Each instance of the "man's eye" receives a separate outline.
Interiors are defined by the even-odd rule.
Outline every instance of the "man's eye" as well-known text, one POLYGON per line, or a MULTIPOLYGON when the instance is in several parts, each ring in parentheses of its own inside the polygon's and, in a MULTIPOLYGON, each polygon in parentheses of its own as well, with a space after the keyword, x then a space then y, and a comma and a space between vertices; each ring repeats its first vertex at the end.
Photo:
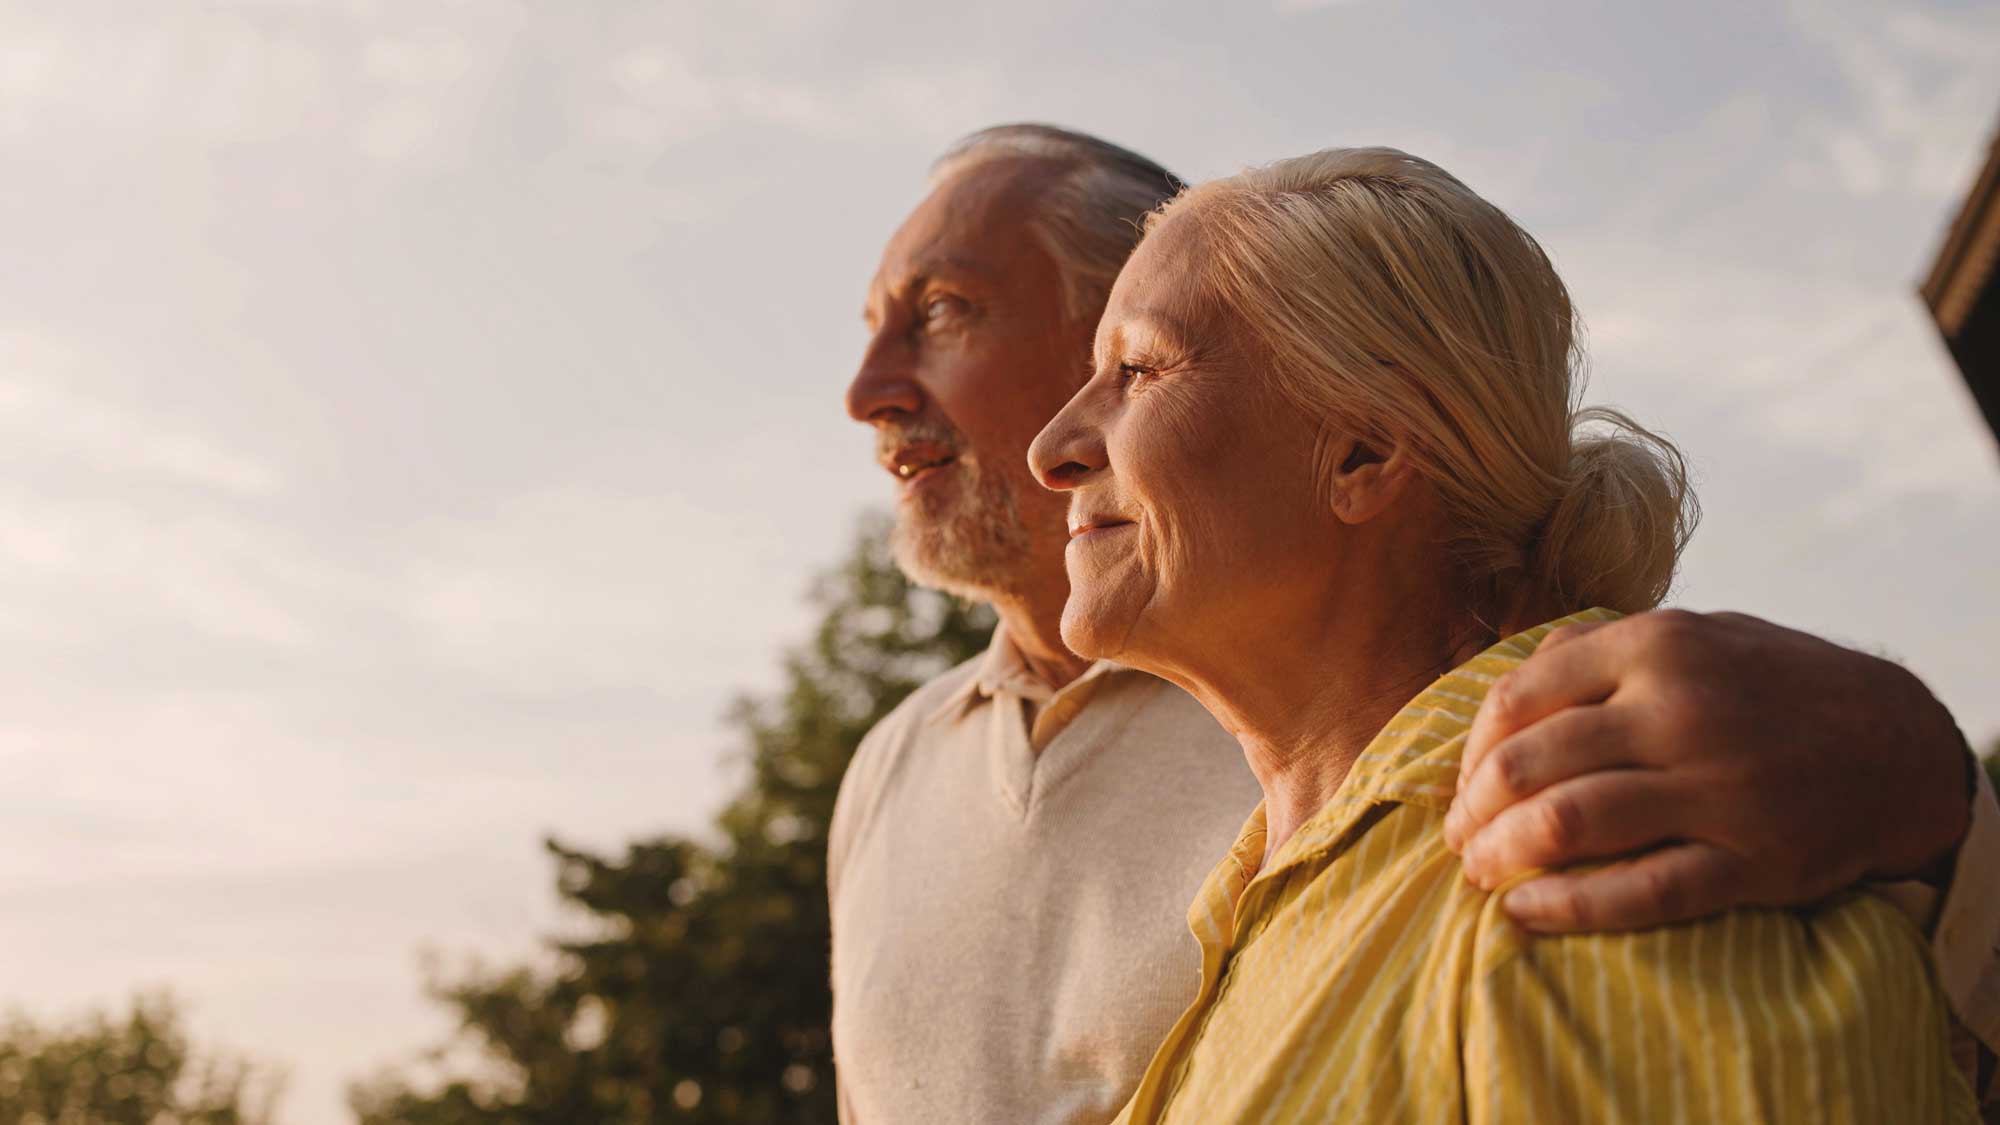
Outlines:
POLYGON ((956 298, 945 296, 937 296, 926 301, 922 307, 922 320, 927 323, 935 322, 953 315, 959 311, 960 303, 956 298))

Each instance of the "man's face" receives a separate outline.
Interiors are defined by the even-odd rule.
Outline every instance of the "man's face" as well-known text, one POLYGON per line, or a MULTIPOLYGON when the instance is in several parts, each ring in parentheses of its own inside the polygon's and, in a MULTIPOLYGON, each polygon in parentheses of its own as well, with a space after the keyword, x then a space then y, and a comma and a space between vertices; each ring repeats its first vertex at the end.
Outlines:
POLYGON ((1065 502, 1036 483, 1025 462, 1029 443, 1085 378, 1090 328, 1066 315, 1057 268, 1028 228, 1038 199, 1060 168, 1047 161, 1007 157, 963 169, 939 183, 891 238, 870 288, 864 315, 872 338, 845 398, 850 415, 877 428, 879 461, 897 480, 897 523, 893 542, 899 564, 917 582, 980 599, 1020 592, 1061 572, 1065 502))

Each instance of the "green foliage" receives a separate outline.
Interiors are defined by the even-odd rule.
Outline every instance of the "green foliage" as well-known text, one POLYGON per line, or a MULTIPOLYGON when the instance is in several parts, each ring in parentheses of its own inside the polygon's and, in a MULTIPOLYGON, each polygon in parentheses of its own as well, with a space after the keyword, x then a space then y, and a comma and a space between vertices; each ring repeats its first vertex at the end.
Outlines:
POLYGON ((560 895, 596 920, 594 937, 557 943, 558 969, 478 972, 433 989, 455 1011, 480 1060, 477 1075, 460 1073, 422 1089, 395 1073, 355 1088, 351 1100, 362 1125, 559 1125, 658 1122, 830 1123, 835 1117, 828 1021, 825 842, 839 780, 862 736, 917 685, 981 650, 992 627, 991 613, 909 585, 888 556, 884 522, 871 519, 847 562, 818 581, 811 600, 825 615, 810 642, 786 654, 784 690, 772 698, 738 700, 729 717, 746 742, 749 777, 744 789, 719 815, 716 845, 674 836, 633 842, 618 856, 599 856, 551 841, 560 895))
POLYGON ((276 1076, 248 1062, 222 1054, 198 1052, 183 1029, 176 1005, 164 995, 134 999, 129 1014, 116 1019, 99 1012, 66 1025, 40 1025, 18 1014, 0 1028, 0 1120, 13 1125, 149 1125, 266 1125, 280 1085, 276 1076))

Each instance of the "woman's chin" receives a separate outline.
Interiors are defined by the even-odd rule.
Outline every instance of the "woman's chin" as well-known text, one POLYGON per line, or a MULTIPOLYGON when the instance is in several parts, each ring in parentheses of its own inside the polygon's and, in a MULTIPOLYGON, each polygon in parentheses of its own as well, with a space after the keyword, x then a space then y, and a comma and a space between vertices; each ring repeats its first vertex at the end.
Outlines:
POLYGON ((1127 615, 1115 612, 1093 599, 1079 597, 1073 593, 1065 608, 1061 622, 1061 638, 1071 652, 1088 659, 1119 659, 1130 631, 1127 615))

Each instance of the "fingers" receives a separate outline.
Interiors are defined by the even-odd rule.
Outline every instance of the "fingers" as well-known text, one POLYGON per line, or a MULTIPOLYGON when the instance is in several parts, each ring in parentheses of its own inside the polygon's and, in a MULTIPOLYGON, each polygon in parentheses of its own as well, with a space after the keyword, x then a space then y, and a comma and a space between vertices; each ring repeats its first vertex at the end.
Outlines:
POLYGON ((1521 927, 1535 932, 1555 934, 1643 929, 1710 915, 1743 904, 1748 881, 1742 859, 1709 844, 1689 843, 1676 845, 1588 873, 1547 875, 1524 883, 1506 893, 1501 906, 1521 927))
POLYGON ((1561 626, 1550 631, 1537 646, 1536 652, 1546 652, 1572 640, 1579 638, 1613 623, 1612 621, 1600 621, 1576 622, 1561 626))
POLYGON ((1560 782, 1598 771, 1639 765, 1630 755, 1628 741, 1618 736, 1616 713, 1603 705, 1590 705, 1557 712, 1504 739, 1482 758, 1470 774, 1461 769, 1459 785, 1444 824, 1444 841, 1454 850, 1461 850, 1466 840, 1506 808, 1560 782))
POLYGON ((1486 695, 1474 719, 1461 760, 1460 785, 1472 776, 1483 759, 1498 742, 1563 708, 1603 701, 1618 685, 1617 669, 1603 631, 1620 622, 1594 622, 1565 626, 1550 633, 1527 660, 1496 682, 1486 695))
POLYGON ((1467 841, 1461 856, 1467 878, 1488 891, 1507 879, 1537 869, 1611 857, 1661 842, 1700 818, 1699 802, 1678 791, 1664 774, 1652 770, 1618 769, 1563 781, 1503 810, 1467 841))

